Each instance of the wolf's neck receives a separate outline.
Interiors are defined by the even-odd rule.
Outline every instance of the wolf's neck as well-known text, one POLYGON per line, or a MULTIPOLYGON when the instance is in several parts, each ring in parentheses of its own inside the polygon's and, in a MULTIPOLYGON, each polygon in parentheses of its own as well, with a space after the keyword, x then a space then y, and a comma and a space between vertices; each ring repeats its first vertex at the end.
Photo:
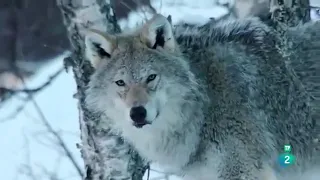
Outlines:
POLYGON ((193 78, 191 83, 190 81, 190 91, 181 99, 183 100, 178 100, 172 104, 171 108, 168 108, 161 118, 158 122, 161 123, 165 123, 167 127, 161 126, 162 127, 158 132, 157 136, 162 137, 161 142, 163 143, 162 147, 166 146, 166 151, 173 153, 173 160, 176 156, 176 159, 181 161, 181 165, 184 165, 188 163, 190 157, 198 150, 198 146, 200 142, 200 134, 204 119, 204 115, 205 97, 202 91, 197 87, 199 86, 193 78))
POLYGON ((183 98, 172 101, 167 105, 165 109, 153 123, 152 125, 143 127, 142 129, 131 129, 135 132, 130 132, 130 134, 126 134, 127 137, 142 156, 151 161, 156 162, 164 166, 168 166, 173 169, 179 170, 189 163, 190 157, 197 151, 200 140, 200 133, 204 115, 202 111, 203 107, 203 103, 200 96, 200 91, 196 88, 192 87, 189 93, 184 96, 182 96, 183 98))
POLYGON ((185 104, 178 114, 174 114, 178 111, 173 108, 171 110, 176 112, 166 112, 168 116, 164 116, 159 119, 159 123, 166 123, 168 127, 163 127, 158 129, 154 129, 150 139, 150 143, 153 143, 154 149, 159 156, 154 159, 150 159, 157 161, 161 164, 167 165, 173 165, 174 167, 181 168, 188 164, 191 156, 197 151, 200 140, 200 134, 202 119, 203 117, 195 115, 199 112, 193 110, 198 107, 193 107, 185 104), (171 123, 169 125, 169 121, 176 121, 171 123), (168 122, 162 122, 166 120, 168 122))

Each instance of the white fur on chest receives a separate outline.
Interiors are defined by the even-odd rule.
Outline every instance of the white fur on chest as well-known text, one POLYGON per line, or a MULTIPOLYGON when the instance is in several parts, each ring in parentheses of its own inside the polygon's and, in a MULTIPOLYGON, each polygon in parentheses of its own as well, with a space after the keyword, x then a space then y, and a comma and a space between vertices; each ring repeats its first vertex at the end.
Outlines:
MULTIPOLYGON (((194 152, 195 148, 191 146, 197 139, 187 138, 187 142, 182 142, 176 137, 167 136, 167 132, 162 132, 159 130, 155 129, 151 126, 146 126, 141 129, 133 128, 128 128, 131 130, 124 132, 125 138, 129 140, 135 147, 142 156, 149 160, 158 164, 165 169, 162 170, 169 173, 175 173, 178 175, 185 174, 184 179, 213 180, 218 180, 218 167, 221 162, 219 157, 220 153, 215 150, 214 147, 209 146, 204 155, 206 160, 202 162, 195 163, 191 165, 185 167, 185 165, 189 160, 190 153, 194 152)), ((196 136, 192 136, 193 138, 198 137, 196 136)))
POLYGON ((149 125, 147 125, 140 129, 133 127, 129 127, 123 134, 124 138, 128 140, 144 158, 153 162, 157 163, 162 166, 166 166, 170 167, 170 171, 179 171, 181 167, 185 165, 189 161, 189 157, 192 148, 190 148, 185 144, 179 141, 167 134, 167 132, 164 132, 149 125))
POLYGON ((219 178, 219 167, 221 163, 221 159, 222 157, 221 153, 217 151, 213 144, 212 146, 208 146, 204 152, 204 161, 201 161, 193 164, 187 167, 185 171, 185 175, 184 180, 222 180, 220 179, 219 178))

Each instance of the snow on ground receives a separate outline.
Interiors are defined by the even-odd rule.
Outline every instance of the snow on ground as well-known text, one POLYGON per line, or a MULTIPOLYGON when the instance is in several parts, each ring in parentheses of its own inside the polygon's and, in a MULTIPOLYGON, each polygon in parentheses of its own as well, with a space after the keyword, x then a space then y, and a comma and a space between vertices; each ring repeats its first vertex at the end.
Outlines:
MULTIPOLYGON (((1 174, 1 179, 6 180, 20 179, 23 180, 29 179, 22 175, 18 175, 22 172, 28 173, 27 165, 31 164, 31 166, 34 170, 35 176, 41 176, 45 175, 45 171, 52 172, 57 172, 60 178, 67 178, 71 180, 79 180, 75 171, 71 166, 70 162, 63 158, 61 149, 58 149, 54 139, 47 130, 37 112, 33 103, 29 102, 21 113, 17 114, 16 118, 10 119, 6 118, 15 113, 16 109, 23 103, 20 99, 14 98, 0 110, 0 148, 0 166, 1 172, 7 172, 1 174)), ((39 93, 34 96, 35 100, 52 127, 61 134, 67 145, 73 154, 78 164, 82 166, 82 162, 79 151, 76 147, 76 143, 80 142, 79 135, 78 115, 77 108, 77 101, 71 97, 75 91, 75 83, 71 74, 63 73, 59 76, 47 87, 39 93)), ((27 83, 27 88, 35 88, 47 81, 49 76, 62 67, 61 57, 55 61, 44 69, 34 78, 27 83)))

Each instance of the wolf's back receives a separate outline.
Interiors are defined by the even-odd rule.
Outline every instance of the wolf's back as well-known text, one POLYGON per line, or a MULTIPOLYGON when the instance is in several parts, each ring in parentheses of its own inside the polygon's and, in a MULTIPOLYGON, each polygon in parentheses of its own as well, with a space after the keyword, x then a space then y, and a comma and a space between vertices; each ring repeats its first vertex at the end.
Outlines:
MULTIPOLYGON (((242 108, 248 107, 246 114, 264 112, 268 119, 259 118, 251 124, 256 123, 257 130, 264 134, 268 130, 272 135, 273 143, 253 144, 257 147, 275 149, 280 153, 284 144, 289 142, 294 147, 297 158, 306 160, 300 162, 303 168, 305 163, 310 164, 311 159, 320 158, 313 150, 313 140, 317 132, 318 125, 314 123, 318 119, 316 109, 320 107, 316 100, 319 96, 319 86, 320 28, 320 24, 308 24, 302 27, 290 29, 286 35, 281 37, 265 24, 253 18, 216 24, 208 24, 202 27, 188 29, 182 33, 176 32, 178 34, 177 41, 183 48, 184 52, 190 59, 194 71, 200 76, 204 76, 210 86, 212 101, 217 104, 217 108, 211 113, 216 114, 220 110, 224 103, 232 103, 239 99, 236 110, 231 108, 230 104, 226 106, 227 111, 220 114, 231 114, 242 108), (226 96, 219 102, 219 98, 227 93, 219 93, 219 82, 223 76, 221 83, 229 83, 226 81, 233 81, 222 91, 229 92, 233 86, 234 96, 226 96), (281 40, 286 40, 286 46, 277 47, 281 40)), ((243 128, 245 123, 250 124, 250 120, 242 119, 242 125, 234 128, 243 128)), ((268 137, 256 137, 256 142, 265 142, 268 137)), ((247 136, 242 138, 248 141, 251 137, 247 136)), ((216 120, 215 125, 220 122, 216 120)), ((231 119, 230 124, 234 123, 231 119)))

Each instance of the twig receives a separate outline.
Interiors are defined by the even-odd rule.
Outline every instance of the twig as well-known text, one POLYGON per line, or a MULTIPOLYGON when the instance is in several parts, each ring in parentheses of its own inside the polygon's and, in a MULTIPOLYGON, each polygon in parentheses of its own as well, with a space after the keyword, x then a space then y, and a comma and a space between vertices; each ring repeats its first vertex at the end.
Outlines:
POLYGON ((28 98, 24 100, 24 102, 15 109, 15 111, 6 117, 1 119, 0 122, 1 123, 14 119, 24 110, 27 104, 30 100, 29 96, 28 98))
MULTIPOLYGON (((40 117, 41 121, 43 122, 45 126, 48 130, 58 141, 58 143, 60 146, 64 151, 66 155, 76 169, 80 177, 83 178, 84 176, 82 171, 80 167, 77 163, 75 159, 72 154, 68 148, 66 144, 59 134, 55 131, 46 118, 43 112, 36 101, 31 96, 31 101, 40 117)), ((32 94, 29 95, 32 96, 32 94)))
MULTIPOLYGON (((64 70, 64 68, 60 68, 53 76, 52 75, 49 79, 45 84, 33 90, 21 90, 17 92, 27 92, 28 96, 27 101, 31 101, 36 110, 39 115, 41 120, 49 132, 57 139, 58 143, 65 153, 68 158, 71 162, 77 171, 80 177, 83 178, 84 176, 82 171, 80 167, 75 160, 71 152, 68 148, 66 144, 59 134, 59 133, 54 130, 46 118, 43 112, 40 107, 36 101, 33 97, 35 92, 38 92, 49 85, 52 81, 54 79, 64 70)), ((25 85, 25 81, 22 79, 23 84, 25 85)))
POLYGON ((1 92, 17 93, 36 93, 42 90, 48 86, 52 84, 53 80, 57 78, 65 69, 64 68, 60 68, 59 70, 49 77, 49 78, 45 83, 38 87, 33 89, 23 89, 17 90, 11 89, 0 87, 0 92, 3 91, 1 92))
POLYGON ((41 169, 43 173, 47 176, 49 180, 62 180, 62 179, 58 177, 57 173, 53 172, 51 172, 46 168, 43 166, 39 166, 39 169, 41 169))
MULTIPOLYGON (((14 119, 16 117, 22 112, 30 100, 31 100, 30 96, 32 93, 32 95, 41 91, 50 85, 51 85, 54 80, 65 70, 64 68, 60 68, 59 70, 49 77, 49 79, 43 84, 36 88, 30 89, 25 89, 15 90, 11 89, 3 88, 0 87, 0 92, 4 92, 12 94, 10 95, 12 96, 20 93, 24 93, 28 95, 26 99, 24 99, 22 104, 18 106, 14 112, 6 117, 1 119, 0 122, 3 122, 14 119)), ((0 103, 2 102, 0 98, 0 103)), ((1 105, 0 107, 1 109, 1 105)))
MULTIPOLYGON (((39 180, 35 174, 31 164, 30 151, 29 140, 26 135, 24 135, 25 143, 25 145, 24 145, 26 149, 26 163, 22 165, 21 166, 19 170, 20 172, 21 173, 27 176, 32 180, 39 180)), ((24 131, 23 134, 26 134, 25 133, 24 131)))

